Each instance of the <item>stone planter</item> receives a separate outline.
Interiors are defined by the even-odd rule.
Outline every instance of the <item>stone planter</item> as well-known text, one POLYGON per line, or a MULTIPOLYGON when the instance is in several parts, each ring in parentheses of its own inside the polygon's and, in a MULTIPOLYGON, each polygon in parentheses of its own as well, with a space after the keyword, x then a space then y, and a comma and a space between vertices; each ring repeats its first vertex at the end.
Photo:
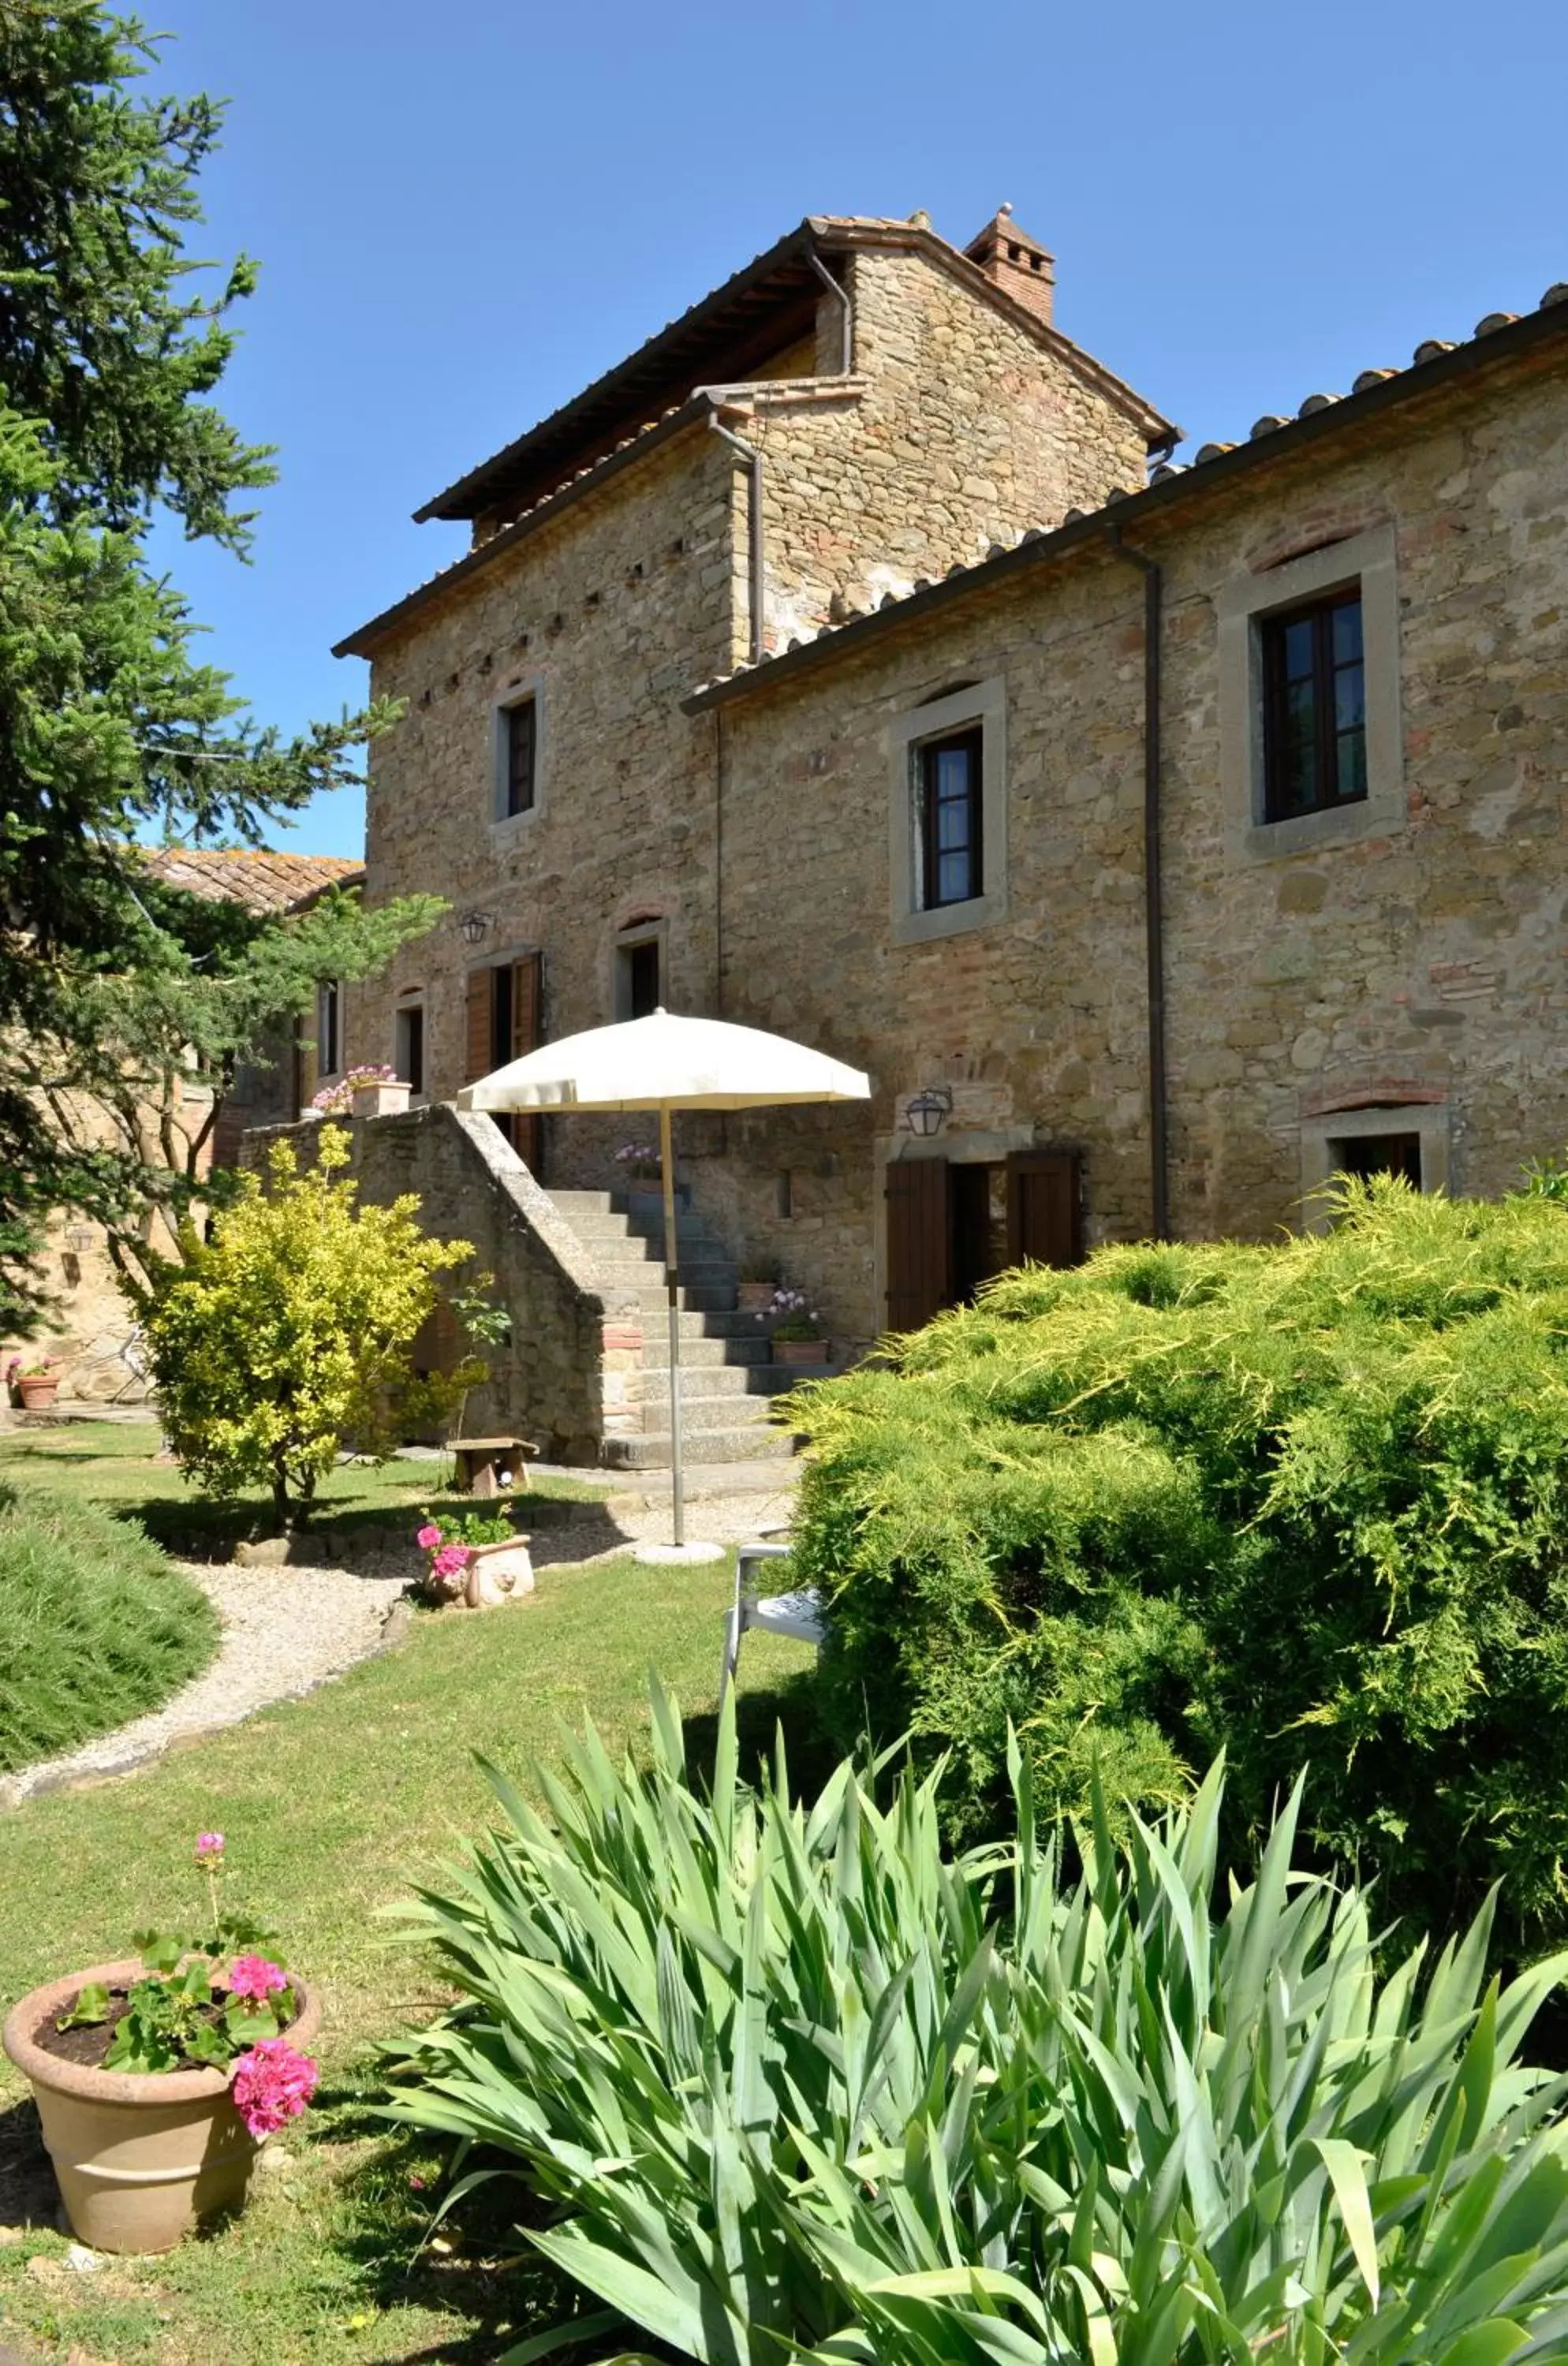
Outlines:
MULTIPOLYGON (((144 1974, 139 1959, 96 1966, 34 1990, 14 2007, 4 2025, 4 2051, 29 2080, 71 2227, 92 2250, 134 2254, 169 2250, 206 2218, 243 2204, 260 2144, 248 2132, 230 2100, 227 2072, 210 2067, 156 2075, 112 2072, 63 2061, 37 2044, 34 2032, 63 2012, 89 1981, 124 1987, 144 1974)), ((291 1975, 302 2003, 299 2018, 282 2034, 297 2051, 309 2052, 321 2026, 321 2004, 305 1982, 291 1975)))
POLYGON ((464 1573, 462 1598, 468 1608, 497 1607, 508 1600, 520 1598, 536 1589, 527 1536, 521 1534, 471 1549, 474 1554, 464 1573))
POLYGON ((772 1307, 777 1286, 773 1282, 741 1280, 738 1285, 737 1294, 739 1311, 750 1313, 766 1313, 772 1307))
POLYGON ((827 1341, 822 1338, 778 1338, 775 1334, 772 1343, 773 1361, 784 1365, 816 1366, 825 1363, 828 1358, 827 1341))
POLYGON ((51 1377, 19 1377, 17 1385, 23 1408, 28 1410, 41 1410, 50 1408, 54 1404, 60 1387, 59 1378, 51 1377))
POLYGON ((390 1081, 356 1087, 352 1097, 352 1115, 356 1120, 404 1114, 408 1110, 412 1087, 407 1081, 390 1081))

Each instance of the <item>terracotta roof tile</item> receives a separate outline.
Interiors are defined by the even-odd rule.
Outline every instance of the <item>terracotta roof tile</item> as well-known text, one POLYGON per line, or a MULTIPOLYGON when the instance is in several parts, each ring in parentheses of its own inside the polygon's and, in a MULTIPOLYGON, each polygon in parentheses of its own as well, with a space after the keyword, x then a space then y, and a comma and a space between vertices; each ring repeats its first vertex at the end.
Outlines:
POLYGON ((238 902, 257 912, 286 912, 308 903, 330 887, 355 884, 364 877, 364 864, 355 859, 301 854, 268 849, 194 849, 174 848, 146 850, 145 859, 155 874, 167 884, 208 898, 238 902))

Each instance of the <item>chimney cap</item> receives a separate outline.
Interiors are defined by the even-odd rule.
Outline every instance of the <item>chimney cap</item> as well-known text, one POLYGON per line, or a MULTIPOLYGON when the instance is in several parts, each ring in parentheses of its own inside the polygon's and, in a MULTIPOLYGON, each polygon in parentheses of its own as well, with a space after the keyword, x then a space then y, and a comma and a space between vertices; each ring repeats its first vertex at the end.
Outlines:
POLYGON ((1008 248, 1022 251, 1006 258, 1016 261, 1038 256, 1046 266, 1054 263, 1055 258, 1042 243, 1022 229, 1013 217, 1010 201, 1006 201, 965 246, 964 254, 983 266, 993 258, 1005 256, 1008 248))

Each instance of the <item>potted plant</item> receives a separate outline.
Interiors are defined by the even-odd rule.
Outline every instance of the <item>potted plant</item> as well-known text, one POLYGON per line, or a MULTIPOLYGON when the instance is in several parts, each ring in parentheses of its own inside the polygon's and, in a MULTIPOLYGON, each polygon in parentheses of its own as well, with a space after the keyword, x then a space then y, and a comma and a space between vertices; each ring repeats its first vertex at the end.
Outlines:
POLYGON ((628 1141, 622 1144, 615 1153, 616 1164, 625 1177, 635 1182, 659 1181, 660 1175, 660 1161, 658 1146, 628 1141))
POLYGON ((33 1990, 16 2004, 3 2027, 4 2051, 29 2080, 70 2224, 81 2241, 94 2250, 135 2254, 167 2250, 207 2217, 242 2205, 261 2144, 306 2107, 318 2081, 317 2063, 306 2051, 320 2028, 320 2003, 302 1979, 287 1970, 266 1929, 220 1906, 224 1836, 211 1831, 197 1836, 194 1860, 207 1876, 211 1922, 199 1936, 136 1933, 140 1955, 90 1966, 33 1990))
POLYGON ((827 1361, 819 1316, 809 1305, 805 1292, 783 1288, 774 1290, 769 1309, 759 1320, 773 1319, 772 1341, 774 1360, 782 1364, 814 1365, 827 1361))
POLYGON ((398 1078, 395 1068, 386 1064, 358 1064, 322 1087, 312 1097, 310 1112, 325 1117, 371 1118, 406 1112, 412 1086, 398 1078))
POLYGON ((738 1306, 739 1311, 763 1316, 770 1312, 781 1282, 781 1274, 777 1262, 749 1260, 742 1266, 738 1285, 738 1306))
POLYGON ((493 1514, 445 1515, 438 1522, 426 1507, 415 1540, 426 1556, 425 1597, 438 1604, 460 1602, 468 1608, 497 1606, 513 1595, 520 1597, 533 1592, 535 1583, 527 1535, 512 1528, 510 1504, 502 1504, 493 1514))
POLYGON ((15 1389, 25 1410, 46 1410, 54 1403, 63 1374, 63 1367, 58 1359, 41 1353, 14 1356, 6 1369, 6 1380, 15 1389))

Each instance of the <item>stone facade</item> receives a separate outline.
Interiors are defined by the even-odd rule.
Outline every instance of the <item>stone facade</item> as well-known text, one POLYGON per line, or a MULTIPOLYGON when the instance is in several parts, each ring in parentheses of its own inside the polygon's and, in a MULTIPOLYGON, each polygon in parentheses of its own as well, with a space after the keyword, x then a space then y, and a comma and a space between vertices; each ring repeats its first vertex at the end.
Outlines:
MULTIPOLYGON (((712 1008, 723 964, 716 816, 722 795, 723 731, 681 711, 682 693, 742 659, 750 647, 752 564, 747 465, 716 423, 761 455, 763 643, 771 650, 836 615, 869 607, 982 556, 998 535, 1057 522, 1072 504, 1141 477, 1146 445, 1164 426, 1149 406, 926 230, 872 224, 836 257, 853 316, 853 372, 841 376, 841 305, 824 291, 811 345, 795 340, 627 444, 514 520, 479 505, 472 558, 344 644, 372 655, 374 693, 405 701, 405 719, 372 747, 367 815, 367 898, 433 890, 454 907, 446 927, 398 956, 386 977, 349 996, 348 1057, 395 1059, 397 1009, 423 1007, 428 1094, 449 1098, 467 1078, 466 1012, 472 973, 542 952, 545 1035, 558 1038, 617 1015, 616 947, 629 925, 662 930, 662 997, 678 1009, 712 1008), (538 701, 537 789, 533 811, 496 820, 494 738, 500 705, 528 693, 538 701), (469 915, 485 921, 479 945, 465 941, 469 915)), ((626 1128, 583 1119, 551 1123, 549 1179, 590 1186, 613 1180, 613 1148, 626 1128)))
MULTIPOLYGON (((854 309, 852 373, 834 375, 839 305, 823 293, 809 377, 798 340, 707 401, 681 411, 519 518, 475 512, 480 554, 355 637, 408 718, 375 752, 367 892, 439 891, 486 923, 479 952, 453 922, 351 1008, 350 1056, 386 1058, 398 995, 424 997, 433 1094, 464 1082, 466 978, 474 964, 541 952, 547 1038, 615 1017, 617 944, 628 926, 660 930, 664 1000, 803 1038, 873 1074, 872 1106, 691 1121, 681 1132, 695 1202, 741 1258, 774 1258, 819 1301, 842 1348, 864 1346, 887 1322, 887 1167, 924 1157, 987 1170, 967 1203, 995 1246, 1008 1159, 1061 1151, 1079 1161, 1086 1240, 1138 1238, 1153 1222, 1146 863, 1145 559, 1160 569, 1158 742, 1171 1230, 1260 1237, 1312 1219, 1303 1196, 1362 1134, 1420 1137, 1422 1180, 1490 1194, 1568 1137, 1562 1038, 1568 866, 1562 853, 1568 747, 1568 306, 1485 333, 1260 429, 1253 445, 1141 486, 1158 417, 1055 333, 1047 276, 993 224, 987 268, 1035 271, 1028 306, 988 297, 978 265, 916 229, 876 223, 821 242, 854 309), (1333 583, 1339 569, 1363 585, 1381 768, 1366 804, 1266 827, 1254 799, 1254 620, 1294 583, 1333 583), (899 817, 920 709, 972 703, 996 738, 984 923, 921 936, 899 923, 899 817), (537 809, 505 824, 491 820, 492 709, 507 690, 536 690, 542 728, 537 809), (765 659, 750 665, 748 470, 715 422, 761 455, 765 659), (922 1136, 910 1110, 920 1093, 941 1104, 937 1132, 922 1136)), ((546 1183, 604 1185, 625 1121, 547 1121, 546 1183)))
MULTIPOLYGON (((431 1231, 472 1244, 475 1271, 493 1273, 502 1302, 526 1311, 509 1345, 481 1349, 491 1376, 468 1400, 465 1436, 517 1435, 539 1444, 548 1459, 592 1463, 600 1459, 604 1436, 631 1425, 624 1402, 637 1325, 607 1302, 592 1262, 518 1156, 489 1121, 437 1104, 407 1114, 350 1122, 350 1174, 366 1201, 386 1205, 409 1193, 419 1196, 431 1231)), ((303 1166, 312 1163, 321 1131, 318 1121, 250 1132, 244 1145, 245 1164, 262 1167, 271 1143, 288 1141, 303 1166)), ((449 1369, 461 1343, 438 1335, 434 1324, 415 1356, 449 1369)))

